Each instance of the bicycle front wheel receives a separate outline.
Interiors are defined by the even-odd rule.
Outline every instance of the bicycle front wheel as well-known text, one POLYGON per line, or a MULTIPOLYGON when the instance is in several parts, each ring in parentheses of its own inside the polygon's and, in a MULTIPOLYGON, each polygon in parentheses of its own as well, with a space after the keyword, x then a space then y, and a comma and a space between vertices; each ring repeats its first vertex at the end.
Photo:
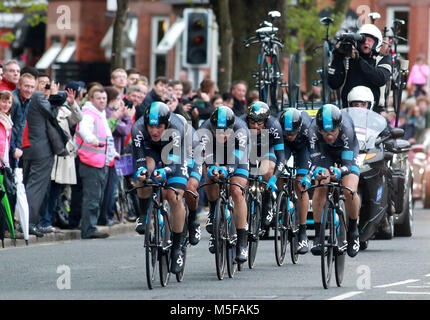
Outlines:
POLYGON ((223 280, 225 274, 226 258, 227 247, 226 243, 227 233, 227 223, 223 206, 222 199, 218 198, 214 214, 214 219, 213 230, 215 249, 215 259, 217 276, 219 280, 223 280))
POLYGON ((159 252, 158 247, 158 241, 159 237, 158 232, 158 218, 154 217, 154 213, 150 213, 152 214, 147 214, 146 222, 145 239, 145 254, 146 270, 146 274, 147 284, 149 289, 153 289, 153 285, 155 280, 155 276, 157 273, 157 267, 159 258, 158 255, 159 252))
POLYGON ((336 253, 335 260, 335 273, 336 283, 339 288, 342 284, 344 276, 345 257, 346 255, 344 250, 339 250, 339 247, 346 245, 347 241, 346 240, 346 233, 345 212, 344 203, 341 199, 340 204, 342 211, 337 213, 339 218, 339 223, 336 229, 337 243, 337 247, 338 249, 336 253))
POLYGON ((274 215, 275 221, 275 234, 274 238, 275 244, 275 255, 276 261, 278 266, 282 266, 284 262, 287 248, 288 244, 288 221, 288 199, 286 193, 282 190, 278 197, 276 205, 276 211, 274 215))
MULTIPOLYGON (((299 223, 300 225, 299 218, 299 213, 296 209, 295 205, 294 204, 294 208, 291 213, 290 211, 289 214, 289 227, 290 233, 289 231, 290 251, 291 259, 293 264, 297 264, 298 263, 299 255, 297 252, 298 242, 298 237, 299 223)), ((291 199, 288 200, 291 202, 291 199)))
POLYGON ((327 201, 324 208, 320 234, 322 246, 321 251, 321 268, 322 280, 324 288, 328 289, 330 281, 334 263, 335 258, 334 254, 335 238, 335 230, 333 218, 333 210, 327 201))
MULTIPOLYGON (((226 243, 227 269, 229 277, 233 278, 239 266, 235 260, 236 254, 237 237, 235 225, 231 210, 229 213, 229 218, 225 220, 227 220, 227 239, 226 243)), ((225 206, 224 211, 225 215, 227 214, 225 206)))
POLYGON ((259 228, 261 221, 261 204, 262 202, 260 193, 258 193, 257 198, 250 203, 250 205, 248 201, 248 230, 249 228, 248 235, 249 249, 248 265, 250 269, 253 269, 254 265, 259 242, 259 228))

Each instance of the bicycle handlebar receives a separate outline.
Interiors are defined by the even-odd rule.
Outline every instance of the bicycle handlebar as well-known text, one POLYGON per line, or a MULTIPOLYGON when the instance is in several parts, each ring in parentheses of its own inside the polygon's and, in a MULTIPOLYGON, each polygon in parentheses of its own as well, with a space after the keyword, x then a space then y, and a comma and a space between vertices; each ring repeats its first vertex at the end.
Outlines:
POLYGON ((152 187, 160 189, 169 189, 175 192, 176 196, 179 195, 179 191, 175 188, 174 187, 166 186, 165 183, 161 183, 159 184, 154 182, 150 179, 147 179, 143 181, 143 185, 134 187, 130 189, 125 191, 126 195, 127 194, 135 190, 148 187, 152 187))
POLYGON ((347 189, 353 197, 356 192, 357 191, 354 191, 350 188, 342 185, 336 182, 328 182, 330 183, 314 185, 306 189, 301 191, 302 194, 309 191, 310 190, 322 187, 331 187, 338 188, 342 190, 347 189))
POLYGON ((243 194, 245 194, 246 189, 247 188, 237 183, 233 182, 232 182, 228 179, 213 179, 211 182, 205 183, 198 187, 198 189, 199 189, 203 187, 215 184, 219 184, 223 183, 236 186, 240 188, 243 194))

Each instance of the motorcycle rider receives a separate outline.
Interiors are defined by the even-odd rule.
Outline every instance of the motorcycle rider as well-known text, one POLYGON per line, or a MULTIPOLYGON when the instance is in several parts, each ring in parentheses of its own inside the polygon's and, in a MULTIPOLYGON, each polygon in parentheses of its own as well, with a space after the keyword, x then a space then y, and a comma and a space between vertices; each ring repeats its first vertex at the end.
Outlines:
POLYGON ((343 108, 348 107, 347 98, 348 93, 356 86, 365 86, 371 89, 374 97, 374 111, 379 113, 384 112, 384 94, 385 86, 390 77, 392 69, 391 60, 389 56, 380 53, 382 42, 382 33, 374 24, 363 24, 359 29, 357 33, 365 36, 365 40, 354 45, 351 44, 351 48, 349 52, 345 53, 341 48, 341 40, 336 44, 336 48, 333 51, 333 59, 329 67, 328 78, 329 86, 333 89, 340 89, 341 95, 341 104, 343 108))
MULTIPOLYGON (((300 183, 307 187, 311 186, 311 175, 320 183, 327 183, 331 180, 342 181, 342 185, 348 187, 353 191, 357 191, 359 179, 360 171, 357 165, 357 159, 359 151, 359 147, 352 119, 347 112, 331 104, 325 104, 319 109, 315 118, 309 130, 310 148, 310 156, 312 164, 310 174, 303 177, 300 183), (339 168, 335 167, 335 163, 340 164, 339 168)), ((349 217, 349 221, 347 237, 347 252, 350 257, 355 257, 358 253, 360 245, 359 240, 359 233, 357 223, 360 205, 360 198, 356 195, 353 196, 349 191, 344 190, 346 211, 349 217)), ((311 251, 313 255, 321 255, 322 245, 323 239, 320 239, 321 218, 323 209, 326 201, 327 188, 318 188, 314 190, 312 205, 315 224, 315 239, 311 251)), ((339 250, 344 252, 345 248, 345 243, 340 245, 339 250)))
POLYGON ((349 92, 347 97, 348 103, 348 107, 360 107, 369 109, 373 111, 374 101, 374 97, 372 92, 370 88, 363 86, 356 86, 349 92))

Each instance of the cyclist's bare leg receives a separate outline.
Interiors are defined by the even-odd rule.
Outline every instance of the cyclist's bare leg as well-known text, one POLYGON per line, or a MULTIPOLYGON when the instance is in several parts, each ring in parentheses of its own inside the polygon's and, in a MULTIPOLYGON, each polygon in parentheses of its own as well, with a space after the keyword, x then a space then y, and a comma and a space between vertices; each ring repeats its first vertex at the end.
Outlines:
MULTIPOLYGON (((141 199, 146 199, 150 198, 151 195, 153 191, 152 192, 152 187, 146 187, 148 188, 143 188, 137 189, 137 194, 140 200, 141 199)), ((147 166, 148 172, 146 176, 148 178, 152 173, 155 168, 155 163, 154 159, 150 158, 151 157, 146 157, 147 166)), ((138 186, 144 185, 143 184, 143 182, 139 181, 135 184, 138 186)))
MULTIPOLYGON (((319 223, 321 222, 322 212, 326 202, 327 193, 327 189, 325 188, 315 188, 312 200, 312 204, 313 218, 315 223, 319 223)), ((328 178, 321 180, 319 183, 325 184, 330 182, 330 178, 328 177, 328 178)), ((328 171, 327 169, 324 175, 328 176, 329 175, 328 171)))
MULTIPOLYGON (((352 196, 348 190, 344 190, 345 200, 345 208, 349 218, 354 219, 358 219, 360 206, 360 200, 356 193, 352 198, 352 196)), ((342 178, 342 185, 346 187, 348 187, 354 191, 357 191, 359 181, 359 177, 354 174, 349 174, 343 177, 342 178)))
POLYGON ((182 201, 184 191, 178 189, 179 194, 177 196, 173 190, 167 190, 166 195, 166 199, 170 206, 170 219, 172 231, 176 233, 180 233, 183 231, 185 219, 185 209, 184 205, 182 201))
POLYGON ((306 224, 308 209, 309 211, 309 196, 307 192, 306 192, 302 194, 301 191, 305 189, 303 186, 301 186, 300 182, 303 177, 303 175, 298 175, 297 178, 298 181, 295 184, 295 191, 297 195, 298 199, 298 207, 300 215, 300 222, 301 226, 306 224))
MULTIPOLYGON (((231 195, 233 199, 234 203, 234 212, 236 228, 239 229, 244 229, 246 225, 247 219, 247 204, 245 200, 245 196, 240 188, 235 185, 230 186, 231 195)), ((248 183, 247 179, 241 177, 233 176, 230 181, 240 185, 246 187, 248 183)))
MULTIPOLYGON (((198 209, 198 207, 199 197, 195 198, 189 193, 185 191, 184 195, 187 206, 189 210, 193 210, 194 211, 198 209)), ((199 181, 191 177, 188 181, 185 189, 193 192, 198 195, 198 193, 197 189, 199 185, 199 181)))

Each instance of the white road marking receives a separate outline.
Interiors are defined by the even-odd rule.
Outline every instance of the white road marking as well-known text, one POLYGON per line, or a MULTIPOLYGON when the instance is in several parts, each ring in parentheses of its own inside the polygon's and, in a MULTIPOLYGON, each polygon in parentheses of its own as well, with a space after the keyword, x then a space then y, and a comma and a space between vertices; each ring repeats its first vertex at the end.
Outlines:
POLYGON ((395 294, 412 295, 430 295, 430 292, 409 292, 393 291, 388 291, 385 293, 390 294, 395 294))
POLYGON ((426 274, 428 275, 425 275, 425 277, 430 277, 430 274, 426 274))
POLYGON ((424 285, 422 286, 407 286, 407 288, 430 288, 430 285, 424 285))
POLYGON ((374 288, 384 288, 394 286, 410 283, 420 281, 419 279, 411 279, 407 280, 394 283, 382 285, 372 287, 374 288))
POLYGON ((359 294, 363 293, 363 291, 353 291, 340 295, 327 299, 329 300, 343 300, 359 294))

